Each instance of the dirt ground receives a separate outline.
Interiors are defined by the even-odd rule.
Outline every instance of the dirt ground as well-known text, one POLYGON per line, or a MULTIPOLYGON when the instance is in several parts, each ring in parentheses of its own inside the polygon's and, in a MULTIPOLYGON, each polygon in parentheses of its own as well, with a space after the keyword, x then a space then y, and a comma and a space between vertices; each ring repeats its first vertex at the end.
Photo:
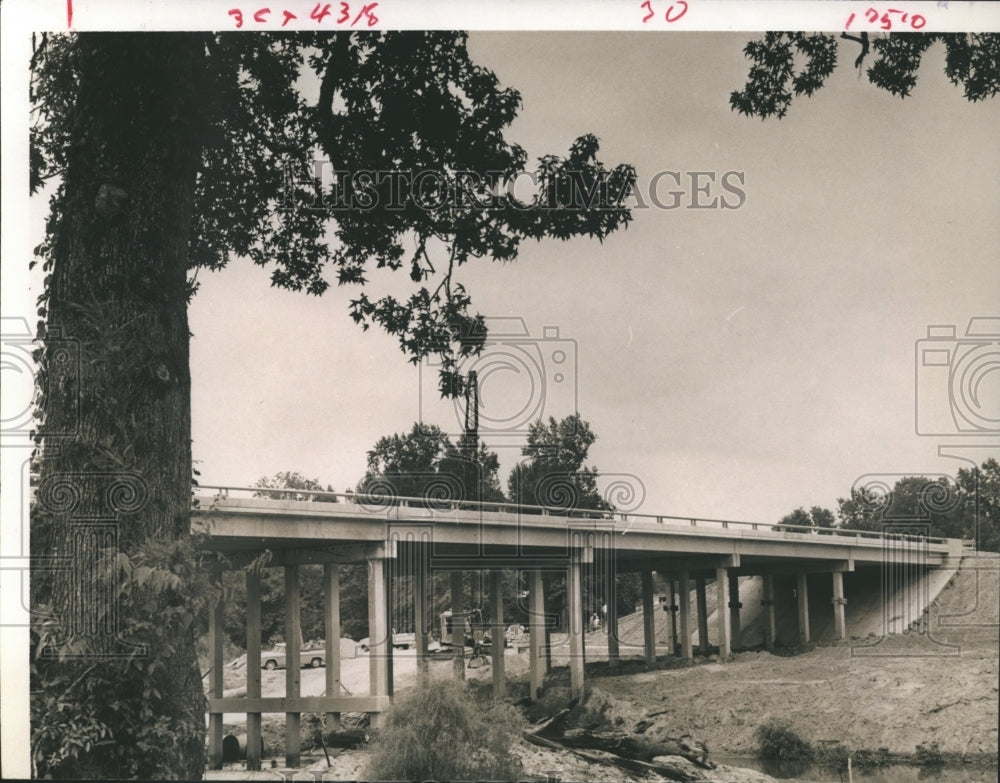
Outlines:
MULTIPOLYGON (((943 752, 957 757, 997 757, 998 747, 998 660, 1000 621, 1000 557, 968 558, 920 622, 904 634, 782 650, 780 655, 761 651, 738 652, 725 664, 713 657, 697 659, 693 666, 664 655, 653 668, 638 660, 627 660, 611 671, 601 658, 606 648, 599 633, 587 639, 587 703, 581 712, 592 725, 627 729, 644 717, 651 721, 647 734, 670 736, 690 735, 706 743, 711 754, 755 755, 757 727, 773 718, 787 719, 810 743, 839 742, 850 750, 887 748, 892 754, 913 754, 919 743, 937 742, 943 752)), ((612 767, 595 767, 570 754, 549 751, 523 743, 516 749, 525 764, 526 779, 625 781, 636 779, 612 767)), ((302 765, 329 780, 357 779, 365 757, 361 750, 338 754, 329 768, 321 755, 302 765)), ((553 707, 569 692, 564 647, 553 652, 553 669, 546 682, 546 706, 553 707)), ((368 660, 364 655, 342 662, 342 681, 354 694, 367 692, 368 660)), ((209 779, 277 779, 282 763, 278 747, 265 755, 276 757, 277 768, 252 775, 235 767, 206 774, 209 779)), ((505 662, 515 698, 526 687, 527 655, 508 651, 505 662)), ((772 778, 749 770, 721 767, 708 778, 719 783, 761 783, 772 778)), ((412 651, 399 651, 394 658, 396 690, 412 684, 416 668, 412 651)), ((302 670, 302 692, 306 695, 323 693, 324 669, 302 670)), ((284 672, 263 672, 265 695, 281 695, 284 685, 284 672)), ((245 715, 226 715, 226 730, 241 733, 245 715)), ((243 684, 243 671, 227 672, 227 688, 243 684)), ((451 661, 432 662, 432 672, 447 675, 451 661)), ((489 668, 466 672, 470 678, 490 678, 489 668)), ((281 718, 274 715, 273 736, 281 737, 281 718)))

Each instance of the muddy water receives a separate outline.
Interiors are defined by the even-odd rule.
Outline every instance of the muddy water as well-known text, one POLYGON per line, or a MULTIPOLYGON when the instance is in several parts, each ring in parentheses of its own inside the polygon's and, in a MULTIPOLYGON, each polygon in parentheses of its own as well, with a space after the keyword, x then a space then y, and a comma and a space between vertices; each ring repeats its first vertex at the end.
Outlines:
MULTIPOLYGON (((998 768, 997 764, 970 766, 946 766, 938 768, 928 768, 899 764, 876 770, 852 770, 853 783, 995 783, 998 779, 998 768)), ((779 762, 750 757, 724 757, 713 753, 712 759, 724 764, 758 770, 776 778, 829 783, 846 783, 848 778, 847 772, 820 766, 807 762, 791 761, 779 762)))

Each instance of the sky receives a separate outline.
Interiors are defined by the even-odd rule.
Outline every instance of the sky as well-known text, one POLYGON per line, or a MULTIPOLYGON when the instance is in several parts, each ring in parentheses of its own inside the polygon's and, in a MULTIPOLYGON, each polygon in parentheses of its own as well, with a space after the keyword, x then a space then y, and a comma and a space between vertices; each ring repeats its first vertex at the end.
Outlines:
MULTIPOLYGON (((751 33, 478 32, 468 39, 473 58, 522 93, 523 109, 507 135, 530 155, 563 154, 585 132, 599 136, 604 164, 633 163, 643 194, 658 180, 661 205, 680 201, 679 207, 637 209, 631 226, 606 240, 526 243, 512 265, 478 261, 460 270, 476 310, 489 318, 522 319, 527 338, 498 340, 479 361, 484 441, 500 454, 503 479, 519 458, 527 420, 520 410, 560 418, 578 411, 598 436, 589 457, 619 507, 630 512, 771 522, 799 506, 828 506, 874 476, 953 473, 966 463, 939 455, 939 446, 976 444, 960 451, 981 462, 997 441, 956 431, 920 436, 914 423, 917 398, 928 416, 949 419, 948 366, 916 366, 917 346, 930 325, 955 325, 957 351, 981 350, 960 340, 971 317, 1000 316, 1000 101, 970 104, 943 74, 944 49, 937 45, 926 54, 913 95, 904 101, 876 89, 852 67, 856 45, 841 41, 841 66, 815 97, 797 99, 782 121, 749 119, 730 110, 729 93, 744 86, 748 65, 741 52, 751 33), (718 199, 739 208, 688 209, 718 199), (692 179, 709 191, 695 194, 692 179)), ((222 272, 199 275, 200 288, 190 308, 194 455, 204 484, 246 485, 278 471, 297 471, 342 491, 364 476, 367 452, 380 436, 408 431, 418 419, 460 432, 454 404, 433 393, 433 368, 414 368, 386 335, 358 328, 346 314, 357 289, 332 289, 319 298, 269 288, 269 271, 236 261, 222 272)), ((1000 370, 987 361, 977 390, 988 433, 997 434, 1000 370)), ((372 290, 400 290, 399 281, 375 276, 372 290)))

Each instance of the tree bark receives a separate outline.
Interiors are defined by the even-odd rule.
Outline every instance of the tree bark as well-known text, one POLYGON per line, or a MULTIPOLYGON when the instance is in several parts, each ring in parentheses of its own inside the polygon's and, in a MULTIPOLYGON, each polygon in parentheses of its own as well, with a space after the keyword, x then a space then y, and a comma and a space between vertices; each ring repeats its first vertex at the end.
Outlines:
MULTIPOLYGON (((116 663, 143 671, 141 695, 135 681, 123 676, 120 693, 110 681, 99 686, 90 705, 112 732, 112 744, 94 748, 46 772, 54 776, 202 778, 204 763, 204 700, 195 652, 195 626, 189 621, 166 646, 155 644, 157 629, 167 629, 183 613, 184 596, 168 588, 149 594, 142 605, 122 600, 122 586, 109 576, 107 556, 141 557, 188 536, 191 498, 190 396, 187 265, 196 178, 203 148, 199 93, 205 69, 204 36, 194 34, 80 34, 76 40, 79 74, 61 195, 54 207, 40 401, 42 413, 40 479, 32 521, 33 609, 51 625, 33 682, 33 698, 50 697, 80 661, 116 663), (127 709, 103 709, 117 701, 141 698, 164 730, 157 754, 146 752, 148 726, 127 709), (78 658, 56 657, 72 647, 78 658)), ((88 670, 74 692, 89 692, 88 680, 107 675, 103 663, 88 670)))

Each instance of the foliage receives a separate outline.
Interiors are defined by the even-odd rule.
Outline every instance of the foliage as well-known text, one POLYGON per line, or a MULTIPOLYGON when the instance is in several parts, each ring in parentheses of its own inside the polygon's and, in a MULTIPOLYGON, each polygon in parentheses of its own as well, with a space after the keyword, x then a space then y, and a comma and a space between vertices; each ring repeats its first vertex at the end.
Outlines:
POLYGON ((814 506, 807 512, 803 507, 799 507, 781 519, 775 530, 782 530, 789 526, 804 527, 831 528, 835 527, 835 518, 832 511, 818 506, 814 506))
POLYGON ((915 753, 915 759, 920 766, 927 767, 943 766, 945 760, 937 741, 933 741, 928 743, 921 742, 916 746, 915 753))
POLYGON ((372 739, 368 764, 361 777, 368 780, 518 780, 522 772, 521 762, 514 751, 526 722, 515 707, 504 702, 478 703, 464 683, 449 679, 428 679, 409 691, 399 694, 385 716, 386 725, 372 739))
POLYGON ((577 414, 572 414, 557 422, 552 416, 546 424, 540 421, 530 425, 526 445, 522 449, 522 454, 528 460, 515 466, 508 480, 508 490, 511 500, 519 504, 554 507, 566 513, 582 510, 611 510, 611 506, 600 494, 597 487, 597 468, 585 466, 589 448, 597 440, 588 423, 577 414))
MULTIPOLYGON (((175 778, 171 759, 166 758, 165 748, 203 747, 204 701, 191 704, 189 715, 177 715, 166 701, 173 686, 164 663, 189 643, 187 634, 220 594, 208 578, 212 557, 199 552, 192 541, 151 541, 141 555, 107 552, 102 562, 101 584, 117 591, 118 636, 103 656, 92 648, 93 637, 68 637, 54 618, 35 623, 31 629, 31 754, 34 777, 86 779, 111 774, 118 778, 175 778), (158 649, 166 658, 145 654, 148 649, 158 649)), ((195 669, 187 674, 200 689, 201 674, 195 669)), ((48 606, 38 603, 35 611, 51 617, 48 606)), ((102 626, 116 621, 104 613, 99 619, 102 626)))
POLYGON ((766 723, 759 726, 755 733, 759 744, 759 752, 762 757, 779 760, 796 759, 809 759, 812 755, 812 749, 809 743, 798 735, 792 727, 790 722, 782 719, 771 719, 766 723))
MULTIPOLYGON (((1000 33, 892 33, 871 37, 863 31, 858 36, 842 33, 840 37, 858 44, 861 50, 853 65, 860 70, 870 50, 874 50, 875 60, 866 72, 870 83, 902 98, 910 94, 915 85, 922 56, 936 42, 942 42, 947 49, 945 74, 952 83, 963 87, 965 97, 973 102, 993 97, 1000 91, 1000 33)), ((743 52, 752 63, 745 88, 730 95, 731 108, 743 115, 765 118, 785 116, 794 96, 810 96, 820 89, 837 66, 838 42, 832 35, 795 32, 769 32, 760 40, 748 42, 743 52), (804 59, 804 66, 796 67, 804 59)))
POLYGON ((389 502, 395 498, 419 498, 430 504, 454 501, 504 501, 498 478, 499 459, 472 435, 463 435, 457 447, 437 425, 415 423, 409 433, 381 437, 368 453, 368 470, 358 489, 358 493, 368 493, 389 502))
POLYGON ((313 494, 313 492, 322 493, 332 493, 336 491, 329 484, 325 487, 316 479, 309 479, 296 472, 285 471, 276 473, 273 477, 262 477, 255 483, 254 487, 273 489, 296 490, 305 490, 297 493, 283 492, 257 492, 253 496, 282 500, 335 503, 339 501, 336 495, 313 494))
POLYGON ((854 752, 851 757, 853 766, 860 769, 875 769, 887 766, 890 762, 890 755, 887 747, 881 747, 876 750, 861 749, 854 752))

